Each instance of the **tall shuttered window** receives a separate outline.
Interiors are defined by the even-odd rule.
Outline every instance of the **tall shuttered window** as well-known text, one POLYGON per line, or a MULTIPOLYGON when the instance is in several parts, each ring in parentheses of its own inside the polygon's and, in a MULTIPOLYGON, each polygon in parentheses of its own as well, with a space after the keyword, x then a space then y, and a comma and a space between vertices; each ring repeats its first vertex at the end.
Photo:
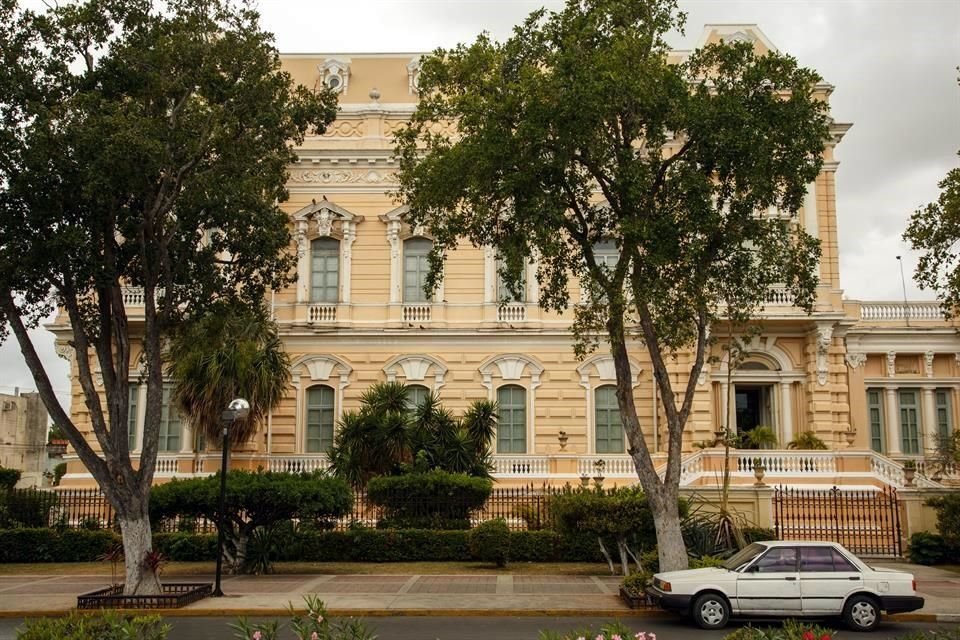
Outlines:
POLYGON ((334 238, 324 237, 312 241, 311 246, 311 302, 326 302, 335 303, 339 301, 339 241, 334 238))
POLYGON ((612 385, 599 386, 595 391, 595 444, 597 453, 624 453, 624 436, 616 394, 616 387, 612 385))
POLYGON ((407 303, 426 302, 430 299, 424 290, 429 269, 429 254, 432 248, 432 241, 426 238, 416 237, 405 240, 404 245, 403 301, 407 303))
POLYGON ((507 385, 497 389, 498 415, 497 438, 497 453, 526 453, 526 392, 524 388, 516 385, 507 385))
POLYGON ((306 452, 311 453, 326 453, 333 444, 334 426, 334 391, 330 386, 318 385, 308 388, 307 396, 306 452))
POLYGON ((496 264, 497 272, 497 302, 517 303, 526 301, 526 275, 525 270, 521 271, 520 275, 520 279, 517 284, 517 288, 519 296, 514 294, 507 285, 501 273, 504 265, 499 259, 496 264))
POLYGON ((919 418, 918 393, 916 389, 900 389, 899 394, 899 403, 901 434, 902 454, 920 454, 920 422, 919 418))
MULTIPOLYGON (((950 437, 952 430, 952 420, 951 389, 937 389, 935 393, 936 408, 937 430, 938 437, 942 440, 950 437)), ((929 446, 933 446, 937 443, 929 443, 929 446)))
POLYGON ((868 417, 870 429, 870 445, 872 450, 881 453, 884 451, 884 433, 883 410, 883 393, 881 389, 867 389, 867 396, 868 417))
POLYGON ((405 387, 408 408, 412 411, 417 409, 429 395, 430 391, 425 385, 412 384, 405 387))
POLYGON ((164 386, 162 393, 162 401, 159 442, 158 451, 163 452, 179 452, 181 447, 181 434, 182 426, 180 413, 172 401, 173 391, 172 386, 164 386))
POLYGON ((128 422, 128 449, 133 452, 137 447, 138 433, 137 435, 138 415, 139 385, 135 384, 129 384, 128 422))

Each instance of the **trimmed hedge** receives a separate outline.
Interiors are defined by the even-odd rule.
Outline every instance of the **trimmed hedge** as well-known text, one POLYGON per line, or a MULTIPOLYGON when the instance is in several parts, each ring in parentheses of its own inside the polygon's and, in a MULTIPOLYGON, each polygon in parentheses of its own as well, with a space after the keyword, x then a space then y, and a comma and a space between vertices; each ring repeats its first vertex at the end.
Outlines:
POLYGON ((382 528, 470 529, 470 514, 483 507, 492 490, 492 480, 437 470, 423 473, 410 473, 394 476, 383 476, 372 479, 367 486, 367 498, 374 504, 382 507, 384 515, 379 524, 382 528))
POLYGON ((154 533, 152 538, 154 550, 159 551, 167 558, 174 561, 196 561, 215 560, 217 547, 217 534, 196 534, 181 532, 175 533, 154 533))
POLYGON ((471 556, 479 561, 493 563, 498 567, 505 567, 510 557, 510 532, 506 522, 501 518, 482 523, 468 533, 468 540, 471 556))
POLYGON ((38 529, 21 528, 0 530, 0 563, 84 562, 96 560, 121 541, 120 536, 110 531, 38 529))

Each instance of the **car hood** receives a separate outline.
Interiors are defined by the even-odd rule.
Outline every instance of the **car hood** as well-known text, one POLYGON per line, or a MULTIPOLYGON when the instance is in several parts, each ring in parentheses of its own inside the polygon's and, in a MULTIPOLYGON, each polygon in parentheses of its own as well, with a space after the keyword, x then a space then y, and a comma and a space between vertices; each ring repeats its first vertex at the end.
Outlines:
POLYGON ((708 568, 691 569, 658 573, 654 577, 669 582, 692 581, 709 581, 734 575, 733 572, 721 567, 706 567, 708 568))

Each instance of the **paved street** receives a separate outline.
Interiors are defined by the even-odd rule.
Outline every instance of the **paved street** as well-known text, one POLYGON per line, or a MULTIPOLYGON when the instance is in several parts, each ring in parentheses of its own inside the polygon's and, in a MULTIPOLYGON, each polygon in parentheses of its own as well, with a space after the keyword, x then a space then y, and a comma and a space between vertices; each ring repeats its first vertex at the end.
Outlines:
MULTIPOLYGON (((501 617, 384 617, 367 619, 382 640, 537 640, 539 630, 548 629, 564 631, 586 625, 599 626, 611 618, 501 617)), ((736 624, 721 632, 708 632, 697 629, 679 619, 667 618, 641 619, 627 619, 627 625, 634 631, 656 632, 658 640, 679 640, 690 638, 709 640, 722 638, 740 625, 736 624)), ((226 618, 171 618, 167 620, 173 625, 170 640, 215 640, 232 638, 232 632, 227 625, 233 620, 226 618)), ((935 624, 912 622, 884 623, 878 631, 869 635, 869 640, 890 640, 911 632, 938 628, 935 624)), ((14 640, 16 627, 23 623, 18 619, 0 619, 0 640, 14 640)), ((958 625, 939 625, 940 628, 958 628, 958 625)), ((293 638, 292 634, 281 636, 285 639, 293 638)))

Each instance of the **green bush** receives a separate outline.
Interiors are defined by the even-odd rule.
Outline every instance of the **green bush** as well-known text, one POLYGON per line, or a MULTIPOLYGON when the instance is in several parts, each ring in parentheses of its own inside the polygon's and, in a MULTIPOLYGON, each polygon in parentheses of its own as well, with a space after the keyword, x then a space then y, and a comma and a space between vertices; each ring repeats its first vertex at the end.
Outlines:
POLYGON ((749 544, 753 542, 762 541, 776 540, 777 536, 775 530, 770 528, 748 526, 740 529, 746 543, 749 544))
POLYGON ((492 489, 492 482, 488 479, 436 470, 423 473, 410 473, 394 476, 383 476, 372 479, 367 486, 367 497, 372 503, 381 507, 383 511, 381 527, 390 528, 466 529, 470 527, 470 515, 484 505, 492 489))
POLYGON ((470 531, 468 535, 468 541, 471 557, 482 562, 492 563, 501 568, 506 566, 510 555, 510 532, 506 522, 499 518, 482 523, 470 531))
POLYGON ((62 462, 57 464, 54 468, 53 479, 53 485, 58 487, 60 483, 67 470, 67 464, 64 462, 62 462))
POLYGON ((170 626, 164 623, 159 615, 141 616, 122 615, 115 612, 108 612, 92 614, 73 611, 64 617, 50 617, 26 620, 23 627, 17 630, 17 640, 162 640, 168 637, 170 626))
POLYGON ((950 563, 960 563, 960 493, 955 492, 928 500, 927 504, 935 508, 937 512, 937 520, 939 533, 943 540, 944 561, 950 563))
POLYGON ((33 489, 14 489, 6 492, 0 492, 0 528, 13 528, 17 527, 32 528, 49 526, 50 510, 58 504, 58 497, 56 492, 33 489))
POLYGON ((725 559, 715 556, 707 555, 696 558, 691 558, 689 561, 689 568, 694 569, 724 566, 725 559))
POLYGON ((911 562, 916 564, 927 565, 935 565, 943 562, 945 553, 943 536, 926 532, 917 532, 912 535, 909 542, 908 555, 911 562))
POLYGON ((0 467, 0 490, 12 491, 21 478, 21 470, 0 467))
POLYGON ((120 537, 111 531, 63 530, 43 528, 0 529, 0 563, 84 562, 94 561, 120 542, 120 537))
POLYGON ((624 578, 621 585, 625 590, 635 597, 642 597, 645 593, 646 587, 650 585, 653 576, 652 572, 644 570, 639 572, 632 573, 624 578))
POLYGON ((788 619, 783 622, 782 627, 761 628, 749 626, 742 627, 724 636, 724 640, 807 640, 811 637, 815 640, 833 640, 838 635, 831 629, 812 624, 808 622, 788 619))
POLYGON ((217 535, 213 534, 194 534, 183 532, 175 533, 153 533, 153 548, 172 561, 211 561, 216 559, 217 535))

